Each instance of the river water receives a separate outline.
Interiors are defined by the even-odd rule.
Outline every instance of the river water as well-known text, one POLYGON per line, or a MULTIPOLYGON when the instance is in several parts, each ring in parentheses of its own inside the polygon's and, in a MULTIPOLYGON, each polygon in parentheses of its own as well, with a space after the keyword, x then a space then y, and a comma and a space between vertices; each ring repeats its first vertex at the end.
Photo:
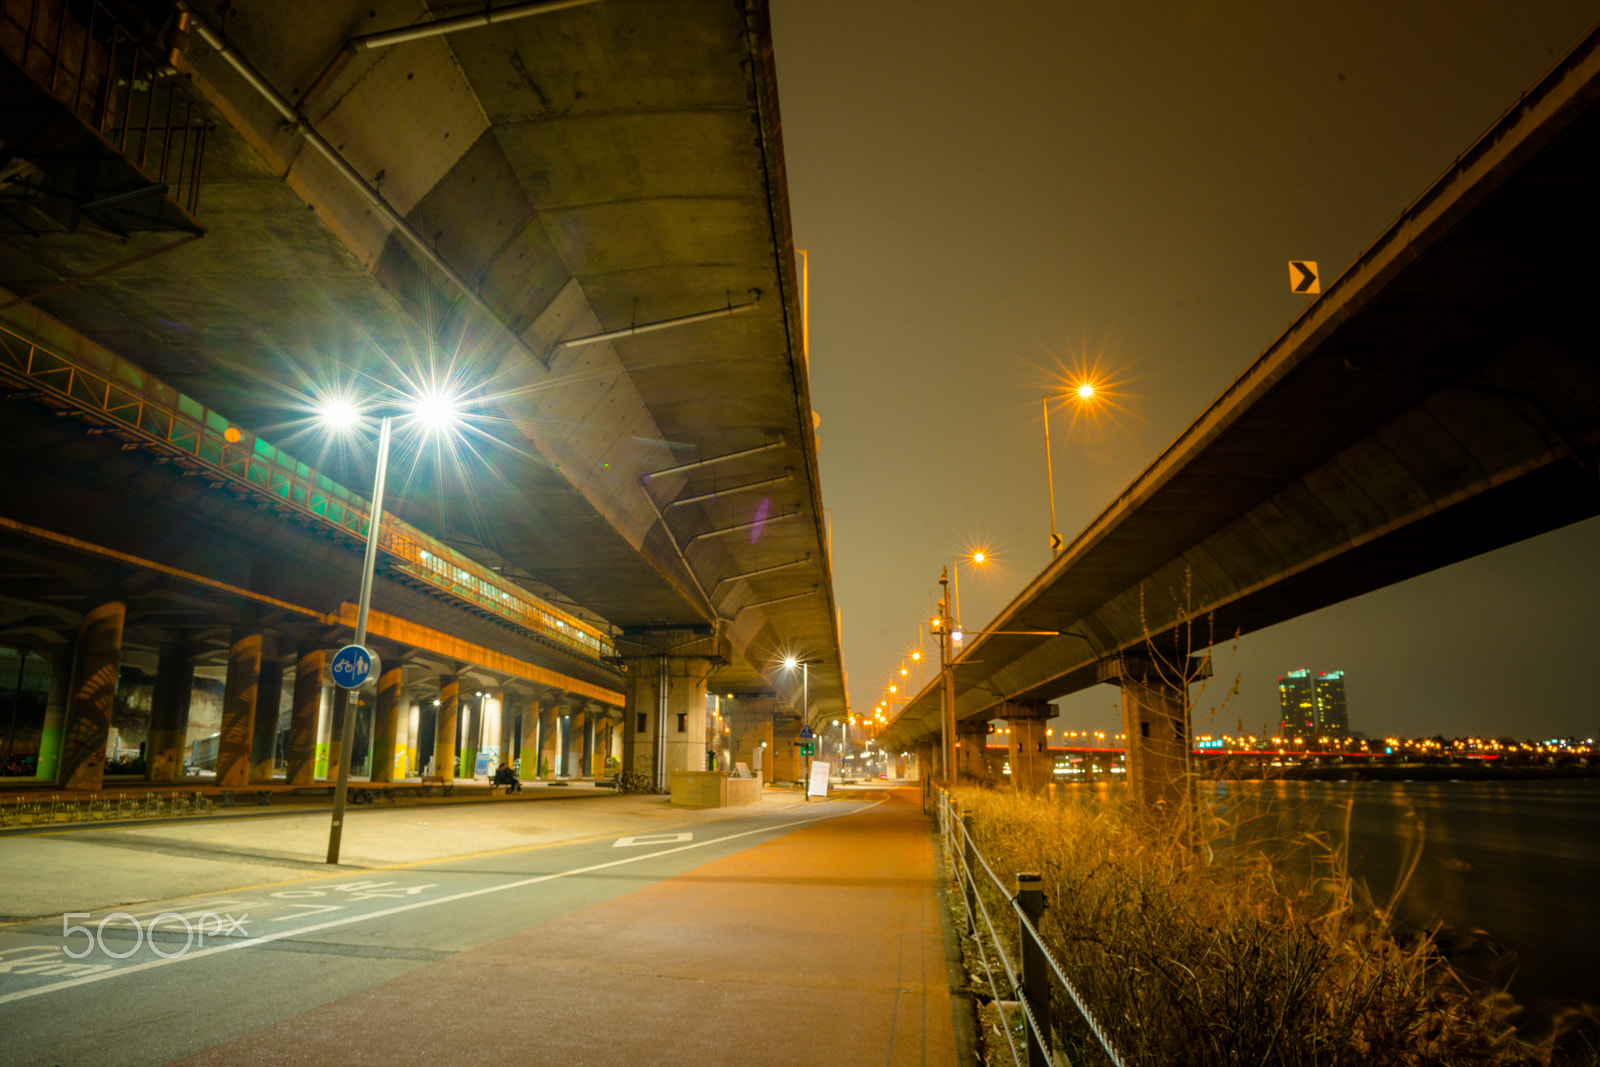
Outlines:
POLYGON ((1347 846, 1352 876, 1365 881, 1375 902, 1389 901, 1414 853, 1420 848, 1415 868, 1403 887, 1396 910, 1402 928, 1442 925, 1441 944, 1452 961, 1468 972, 1509 981, 1509 990, 1518 1001, 1531 1007, 1573 999, 1600 1006, 1600 780, 1563 781, 1263 782, 1207 782, 1203 787, 1244 817, 1238 824, 1240 838, 1287 842, 1315 832, 1331 844, 1347 846))

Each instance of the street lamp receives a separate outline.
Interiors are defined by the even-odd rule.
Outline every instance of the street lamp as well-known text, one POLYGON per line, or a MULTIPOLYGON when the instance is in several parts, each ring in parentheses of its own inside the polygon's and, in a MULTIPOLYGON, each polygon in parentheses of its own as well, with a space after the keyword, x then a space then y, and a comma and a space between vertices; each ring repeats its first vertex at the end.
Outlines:
MULTIPOLYGON (((1053 560, 1062 550, 1062 541, 1057 531, 1054 495, 1053 464, 1049 432, 1048 406, 1051 395, 1045 395, 1042 399, 1044 433, 1047 468, 1047 484, 1049 496, 1051 556, 1053 560)), ((1091 380, 1083 378, 1065 394, 1082 408, 1098 398, 1098 389, 1091 380)))
MULTIPOLYGON (((948 788, 953 788, 957 783, 955 764, 955 726, 954 659, 964 635, 957 621, 952 617, 946 592, 949 584, 948 571, 942 569, 939 583, 942 588, 937 612, 930 622, 930 630, 938 635, 939 642, 942 701, 942 753, 944 778, 948 788)), ((1005 635, 1053 637, 1060 636, 1060 631, 1019 631, 985 630, 977 632, 973 636, 1005 635)))
MULTIPOLYGON (((379 544, 387 465, 394 418, 389 412, 380 416, 376 464, 362 573, 359 590, 357 616, 353 645, 365 648, 371 593, 379 544)), ((347 706, 341 733, 340 758, 326 863, 337 864, 339 856, 354 736, 355 709, 347 706)), ((444 393, 433 392, 409 404, 411 417, 428 430, 443 430, 454 421, 455 402, 444 393)), ((325 399, 318 407, 323 421, 333 431, 348 431, 362 422, 362 413, 349 397, 336 396, 325 399)))

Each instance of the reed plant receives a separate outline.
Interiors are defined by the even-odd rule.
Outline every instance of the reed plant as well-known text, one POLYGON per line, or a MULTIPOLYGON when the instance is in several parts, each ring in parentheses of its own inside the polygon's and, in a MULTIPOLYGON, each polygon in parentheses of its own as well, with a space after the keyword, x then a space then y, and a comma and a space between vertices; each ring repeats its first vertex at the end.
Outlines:
MULTIPOLYGON (((1491 1065, 1551 1063, 1553 1042, 1530 1043, 1517 1035, 1509 997, 1459 981, 1424 938, 1403 942, 1390 931, 1389 908, 1370 900, 1332 854, 1317 878, 1292 881, 1258 849, 1229 849, 1231 813, 1203 807, 1182 830, 1104 798, 1031 797, 1006 791, 970 789, 955 792, 980 850, 999 876, 1030 870, 1040 873, 1047 904, 1040 932, 1049 950, 1130 1065, 1361 1065, 1491 1065)), ((1075 1064, 1105 1062, 1075 1007, 1057 988, 1050 1003, 1054 1044, 1075 1064)), ((988 905, 1015 960, 1015 927, 1000 891, 985 890, 988 905)))

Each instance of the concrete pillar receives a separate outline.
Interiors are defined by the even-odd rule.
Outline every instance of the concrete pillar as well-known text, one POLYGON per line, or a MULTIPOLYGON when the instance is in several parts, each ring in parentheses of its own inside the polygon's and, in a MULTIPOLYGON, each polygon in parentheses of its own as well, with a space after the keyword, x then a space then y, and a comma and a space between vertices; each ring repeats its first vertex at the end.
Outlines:
POLYGON ((916 777, 920 780, 938 777, 938 772, 936 755, 939 747, 933 740, 919 742, 915 745, 913 755, 917 772, 916 777))
POLYGON ((1189 745, 1185 690, 1165 678, 1148 657, 1128 655, 1107 658, 1099 664, 1099 679, 1121 686, 1123 728, 1126 736, 1127 778, 1132 796, 1150 811, 1164 810, 1173 813, 1186 809, 1190 783, 1188 760, 1189 745))
POLYGON ((558 773, 560 718, 563 709, 559 702, 565 695, 554 691, 548 697, 543 706, 540 718, 538 753, 540 777, 552 777, 558 773))
POLYGON ((418 703, 417 714, 415 761, 418 777, 433 774, 436 725, 438 702, 436 698, 427 698, 418 703))
POLYGON ((286 757, 286 780, 289 785, 308 786, 314 781, 317 736, 324 691, 323 679, 326 667, 326 651, 321 648, 303 648, 297 658, 286 757))
POLYGON ((988 764, 986 752, 991 723, 986 720, 965 720, 957 722, 957 783, 964 785, 991 785, 998 779, 988 764))
POLYGON ((585 705, 576 704, 569 710, 566 722, 566 740, 563 764, 564 771, 569 778, 581 778, 584 773, 584 740, 587 730, 588 716, 585 705))
POLYGON ((57 776, 58 785, 70 789, 99 789, 103 783, 105 755, 114 708, 122 634, 126 608, 120 601, 96 607, 85 615, 78 634, 68 694, 57 776))
POLYGON ((278 655, 276 635, 263 634, 254 713, 252 722, 251 745, 248 779, 249 783, 267 783, 273 780, 282 693, 283 667, 278 655))
POLYGON ((439 695, 435 721, 433 772, 447 782, 453 782, 455 777, 455 750, 457 723, 459 711, 459 678, 453 674, 439 678, 439 695))
POLYGON ((1007 721, 1009 728, 1008 757, 1012 790, 1020 793, 1033 794, 1041 793, 1054 778, 1054 760, 1048 751, 1046 724, 1054 713, 1054 706, 1045 701, 1005 702, 993 712, 1007 721))
POLYGON ((386 666, 379 678, 372 736, 371 758, 369 780, 373 782, 392 782, 395 776, 396 740, 402 691, 402 669, 397 663, 393 666, 386 666))
POLYGON ((526 780, 535 780, 538 776, 538 769, 540 746, 540 727, 544 704, 539 695, 536 694, 524 701, 521 712, 522 739, 520 760, 518 766, 518 778, 526 780))
POLYGON ((180 642, 163 642, 159 649, 157 670, 152 691, 150 724, 147 747, 146 780, 152 782, 173 782, 182 772, 188 707, 192 690, 193 672, 190 649, 180 642))
POLYGON ((758 767, 763 782, 774 782, 775 744, 774 721, 777 711, 777 698, 768 696, 755 696, 724 702, 723 711, 730 730, 731 758, 735 764, 742 762, 755 774, 758 767))
POLYGON ((624 768, 670 787, 671 773, 702 769, 705 749, 705 703, 706 679, 712 662, 709 658, 680 655, 663 656, 631 660, 626 693, 628 720, 624 739, 624 768))
POLYGON ((804 782, 807 760, 800 755, 799 732, 803 723, 798 717, 774 719, 772 727, 773 741, 768 754, 764 759, 770 759, 771 769, 767 782, 804 782))
POLYGON ((595 764, 595 743, 597 722, 602 712, 599 705, 585 708, 581 749, 581 777, 592 778, 598 775, 595 764))
POLYGON ((503 689, 497 689, 490 695, 498 711, 496 726, 497 742, 499 753, 496 763, 496 770, 501 762, 510 768, 516 768, 516 751, 519 738, 517 728, 517 715, 514 698, 503 689))
POLYGON ((236 637, 230 649, 215 775, 216 784, 225 787, 243 787, 248 783, 262 651, 262 634, 254 633, 236 637))
POLYGON ((326 778, 337 779, 344 757, 342 749, 344 717, 348 714, 353 714, 355 710, 351 691, 335 685, 331 690, 330 713, 328 717, 328 734, 324 745, 326 754, 325 767, 326 778))
POLYGON ((60 765, 74 657, 72 648, 60 648, 54 652, 44 721, 42 725, 40 754, 36 768, 36 780, 55 782, 60 765))
POLYGON ((476 760, 483 742, 484 702, 478 690, 470 690, 462 694, 459 704, 461 719, 461 746, 458 762, 458 775, 463 778, 473 778, 476 773, 476 760))
POLYGON ((405 767, 404 776, 414 777, 420 774, 421 761, 420 736, 422 721, 422 701, 410 700, 407 707, 403 729, 404 735, 405 767))

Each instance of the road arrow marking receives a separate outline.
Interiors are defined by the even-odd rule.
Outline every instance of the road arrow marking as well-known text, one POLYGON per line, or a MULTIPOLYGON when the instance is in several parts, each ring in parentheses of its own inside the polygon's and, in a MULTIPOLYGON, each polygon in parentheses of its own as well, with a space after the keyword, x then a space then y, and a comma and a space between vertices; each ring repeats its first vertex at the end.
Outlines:
POLYGON ((613 847, 628 847, 650 845, 668 844, 692 840, 692 832, 683 832, 679 833, 666 833, 621 837, 614 842, 613 847))

